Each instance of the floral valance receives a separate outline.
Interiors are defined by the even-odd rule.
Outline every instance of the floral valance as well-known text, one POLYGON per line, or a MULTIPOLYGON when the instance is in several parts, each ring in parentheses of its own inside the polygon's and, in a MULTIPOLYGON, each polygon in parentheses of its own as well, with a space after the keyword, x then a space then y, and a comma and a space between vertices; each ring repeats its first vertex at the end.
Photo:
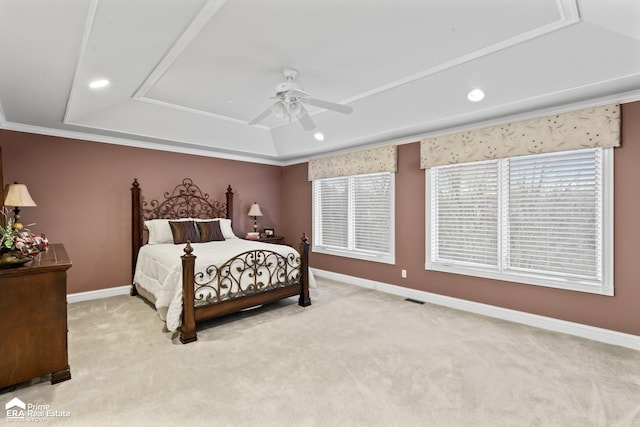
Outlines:
POLYGON ((609 105, 511 123, 421 140, 421 168, 444 165, 552 152, 601 147, 616 147, 620 145, 620 105, 609 105))
POLYGON ((381 172, 397 172, 397 146, 387 146, 354 152, 336 155, 324 158, 310 160, 308 166, 308 177, 309 181, 325 178, 341 176, 346 176, 363 174, 381 172))

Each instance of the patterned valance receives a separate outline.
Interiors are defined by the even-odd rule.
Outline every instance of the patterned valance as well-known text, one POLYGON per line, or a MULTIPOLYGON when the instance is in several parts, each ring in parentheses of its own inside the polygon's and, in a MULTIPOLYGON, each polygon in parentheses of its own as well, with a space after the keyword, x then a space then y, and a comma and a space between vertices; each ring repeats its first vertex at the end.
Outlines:
POLYGON ((387 146, 385 147, 375 148, 356 152, 341 154, 319 159, 310 160, 308 166, 308 177, 309 181, 325 178, 343 176, 347 176, 380 172, 397 172, 397 146, 387 146))
POLYGON ((444 165, 543 153, 601 147, 616 147, 620 145, 620 105, 614 104, 506 124, 421 140, 421 169, 444 165))

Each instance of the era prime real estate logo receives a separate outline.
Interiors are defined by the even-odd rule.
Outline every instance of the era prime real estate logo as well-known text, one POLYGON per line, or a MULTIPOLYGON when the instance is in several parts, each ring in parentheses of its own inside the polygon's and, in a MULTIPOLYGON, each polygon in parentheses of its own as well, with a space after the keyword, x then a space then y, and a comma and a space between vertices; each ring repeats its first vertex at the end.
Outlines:
POLYGON ((41 422, 50 417, 68 417, 71 415, 69 411, 54 410, 47 404, 39 404, 25 403, 20 399, 15 397, 5 404, 6 420, 12 422, 41 422))
POLYGON ((12 421, 23 421, 25 418, 26 404, 18 398, 15 397, 7 403, 5 405, 6 416, 7 420, 12 421))

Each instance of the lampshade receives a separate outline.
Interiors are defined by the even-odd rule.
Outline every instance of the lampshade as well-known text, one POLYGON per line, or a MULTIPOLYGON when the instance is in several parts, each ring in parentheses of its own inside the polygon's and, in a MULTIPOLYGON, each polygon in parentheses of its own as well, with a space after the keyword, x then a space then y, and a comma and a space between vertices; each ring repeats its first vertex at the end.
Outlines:
POLYGON ((37 205, 31 197, 25 184, 14 183, 6 185, 5 190, 5 198, 4 203, 6 206, 23 207, 36 207, 37 205))
POLYGON ((288 110, 289 115, 293 118, 297 118, 302 112, 302 106, 300 102, 296 101, 289 103, 287 110, 288 108, 288 110))
POLYGON ((303 111, 303 107, 301 103, 295 98, 285 96, 284 98, 278 101, 272 105, 271 110, 276 117, 290 122, 297 119, 301 115, 303 111))
POLYGON ((253 203, 255 204, 252 204, 249 211, 248 216, 256 217, 259 216, 263 216, 262 211, 261 213, 260 207, 257 203, 253 203))
POLYGON ((284 103, 282 101, 278 101, 272 105, 271 110, 274 114, 277 117, 283 120, 291 121, 291 118, 284 103))

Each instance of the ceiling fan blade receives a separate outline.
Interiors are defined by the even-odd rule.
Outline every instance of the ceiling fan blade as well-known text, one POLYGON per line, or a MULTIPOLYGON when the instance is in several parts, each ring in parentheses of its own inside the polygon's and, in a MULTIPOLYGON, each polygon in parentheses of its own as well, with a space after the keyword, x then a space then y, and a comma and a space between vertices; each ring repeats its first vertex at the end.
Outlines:
POLYGON ((313 98, 304 98, 303 101, 313 106, 319 107, 338 112, 346 114, 350 114, 353 110, 352 107, 344 105, 322 100, 313 98))
POLYGON ((308 93, 303 90, 298 88, 295 88, 288 91, 289 94, 299 97, 308 97, 309 93, 308 93))
POLYGON ((299 116, 298 119, 303 128, 308 131, 314 130, 316 127, 315 123, 313 121, 304 107, 302 107, 302 112, 299 116))
POLYGON ((251 125, 253 125, 258 123, 268 116, 272 111, 273 106, 279 102, 280 101, 278 101, 265 110, 246 124, 251 125))

